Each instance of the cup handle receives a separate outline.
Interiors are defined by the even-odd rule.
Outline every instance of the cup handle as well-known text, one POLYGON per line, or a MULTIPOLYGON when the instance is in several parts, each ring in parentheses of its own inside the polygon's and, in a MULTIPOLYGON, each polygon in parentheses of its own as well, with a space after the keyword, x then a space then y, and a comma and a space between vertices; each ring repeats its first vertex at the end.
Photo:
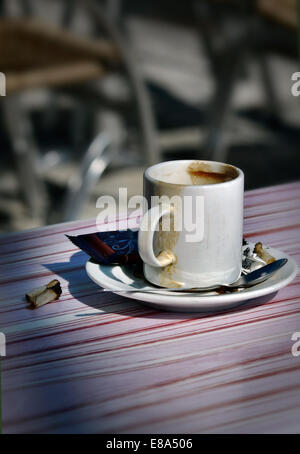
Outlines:
POLYGON ((166 204, 162 204, 154 207, 147 211, 144 215, 140 224, 138 236, 138 245, 139 253, 144 263, 154 267, 164 267, 169 265, 175 262, 176 258, 172 251, 166 250, 161 251, 157 257, 155 256, 153 248, 153 244, 154 234, 156 230, 159 220, 165 215, 171 213, 173 209, 172 206, 166 204))

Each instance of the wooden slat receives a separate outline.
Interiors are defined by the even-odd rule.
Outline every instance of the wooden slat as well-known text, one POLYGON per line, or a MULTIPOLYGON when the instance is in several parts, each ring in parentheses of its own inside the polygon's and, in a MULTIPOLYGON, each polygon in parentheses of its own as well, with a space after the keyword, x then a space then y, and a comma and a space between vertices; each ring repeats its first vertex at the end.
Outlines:
POLYGON ((55 28, 43 23, 29 20, 0 20, 0 70, 6 74, 8 94, 25 89, 32 88, 72 84, 90 80, 103 75, 108 64, 116 64, 119 59, 118 52, 115 46, 111 43, 102 39, 91 39, 75 35, 69 32, 55 28))
POLYGON ((298 26, 297 1, 298 0, 257 0, 257 8, 260 13, 280 23, 288 26, 292 28, 297 28, 298 26))
POLYGON ((6 67, 11 68, 25 69, 36 66, 49 66, 63 62, 78 60, 98 60, 105 62, 116 63, 119 59, 119 54, 114 44, 107 40, 99 38, 92 39, 84 36, 80 36, 65 30, 54 27, 42 22, 34 20, 0 20, 0 65, 2 69, 6 67))
POLYGON ((105 75, 105 70, 101 63, 93 62, 77 62, 75 63, 71 63, 67 65, 60 65, 56 67, 32 70, 33 71, 26 71, 19 73, 11 72, 7 74, 6 81, 6 88, 7 94, 9 94, 33 88, 54 87, 66 85, 70 85, 95 79, 105 75))

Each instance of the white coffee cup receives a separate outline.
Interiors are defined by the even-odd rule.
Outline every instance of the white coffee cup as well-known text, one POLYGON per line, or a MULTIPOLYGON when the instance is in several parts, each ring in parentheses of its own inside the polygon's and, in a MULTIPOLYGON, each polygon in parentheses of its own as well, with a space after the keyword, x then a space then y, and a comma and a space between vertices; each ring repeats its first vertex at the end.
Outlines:
POLYGON ((144 263, 144 275, 148 281, 162 287, 175 287, 188 286, 206 287, 221 284, 230 284, 240 277, 241 270, 241 254, 243 231, 243 212, 244 176, 241 170, 231 165, 210 161, 179 160, 160 163, 148 168, 144 174, 144 195, 150 209, 146 211, 141 221, 138 240, 139 252, 144 263))

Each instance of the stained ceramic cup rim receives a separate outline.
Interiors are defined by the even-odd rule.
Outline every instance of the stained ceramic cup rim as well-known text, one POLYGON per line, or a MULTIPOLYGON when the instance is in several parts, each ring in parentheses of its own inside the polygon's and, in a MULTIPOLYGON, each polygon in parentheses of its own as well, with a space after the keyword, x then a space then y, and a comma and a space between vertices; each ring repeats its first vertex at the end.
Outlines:
POLYGON ((150 181, 155 184, 165 185, 170 187, 185 188, 193 187, 197 188, 215 188, 219 186, 229 185, 245 177, 242 170, 237 167, 236 166, 218 161, 203 160, 191 159, 186 160, 176 160, 164 161, 153 165, 147 168, 144 172, 144 178, 150 181), (218 182, 211 184, 189 184, 168 182, 161 180, 150 175, 150 171, 158 167, 162 167, 172 164, 176 163, 181 164, 187 163, 191 164, 194 162, 198 162, 208 164, 214 164, 230 168, 237 172, 237 175, 231 179, 227 181, 222 182, 218 182))

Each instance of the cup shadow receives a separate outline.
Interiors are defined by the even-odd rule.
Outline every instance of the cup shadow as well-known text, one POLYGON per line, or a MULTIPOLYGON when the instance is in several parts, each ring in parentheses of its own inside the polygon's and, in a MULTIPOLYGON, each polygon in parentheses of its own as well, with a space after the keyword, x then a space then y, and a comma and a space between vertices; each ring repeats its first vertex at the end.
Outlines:
MULTIPOLYGON (((59 262, 47 264, 43 264, 43 266, 68 282, 68 291, 76 300, 89 307, 100 310, 104 313, 114 313, 126 316, 156 319, 184 319, 207 318, 246 311, 269 302, 276 296, 277 292, 261 297, 244 301, 235 307, 216 311, 206 312, 175 312, 158 310, 144 304, 136 300, 118 295, 114 295, 115 300, 119 303, 113 308, 113 300, 110 300, 109 306, 105 298, 101 298, 100 287, 89 278, 85 270, 85 265, 88 259, 88 255, 82 251, 73 253, 68 262, 59 262), (91 301, 91 296, 99 292, 99 301, 91 301), (78 280, 74 278, 74 272, 80 272, 80 285, 78 285, 78 280), (124 301, 124 305, 120 305, 120 301, 124 301)), ((88 314, 77 314, 77 317, 92 316, 100 316, 101 312, 95 312, 88 314)))

